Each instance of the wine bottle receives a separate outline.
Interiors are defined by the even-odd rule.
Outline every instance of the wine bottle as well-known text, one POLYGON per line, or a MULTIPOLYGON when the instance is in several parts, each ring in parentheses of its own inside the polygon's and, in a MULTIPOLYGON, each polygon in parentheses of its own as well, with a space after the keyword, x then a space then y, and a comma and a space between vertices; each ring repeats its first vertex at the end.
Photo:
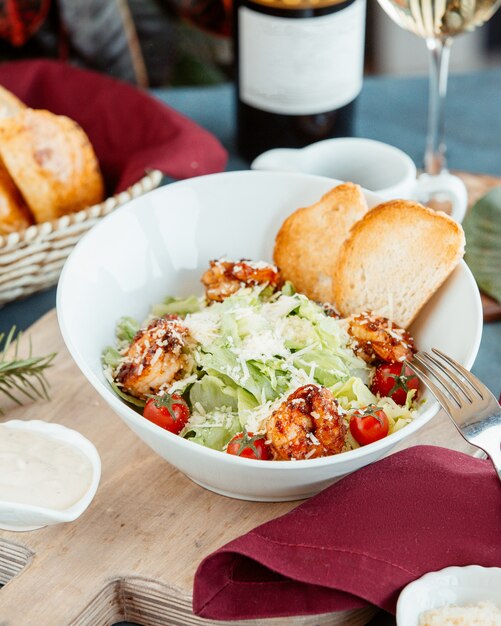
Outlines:
POLYGON ((236 0, 233 24, 236 77, 237 107, 237 145, 242 155, 250 160, 265 150, 276 147, 299 147, 330 137, 352 135, 356 99, 362 87, 365 27, 365 0, 236 0))

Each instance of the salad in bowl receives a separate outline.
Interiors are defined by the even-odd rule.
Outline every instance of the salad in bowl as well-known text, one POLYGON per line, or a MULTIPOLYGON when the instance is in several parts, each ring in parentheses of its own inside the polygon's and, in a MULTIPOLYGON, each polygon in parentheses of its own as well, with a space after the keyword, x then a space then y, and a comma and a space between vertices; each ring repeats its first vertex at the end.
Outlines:
POLYGON ((130 317, 121 317, 116 326, 116 345, 105 348, 102 358, 105 375, 115 393, 155 424, 194 443, 234 455, 261 460, 298 461, 342 453, 376 441, 403 428, 415 418, 418 399, 418 380, 405 363, 416 351, 410 334, 383 317, 365 313, 342 319, 332 306, 318 304, 296 291, 290 282, 283 282, 278 268, 269 263, 220 259, 212 262, 201 278, 206 295, 183 298, 169 297, 152 307, 150 315, 141 323, 130 317))
MULTIPOLYGON (((273 253, 278 230, 298 207, 312 206, 337 183, 330 179, 303 174, 260 172, 231 172, 186 180, 164 186, 133 201, 100 222, 78 243, 65 265, 58 287, 57 310, 60 328, 68 350, 89 383, 114 413, 147 445, 139 453, 147 455, 150 449, 188 478, 220 494, 249 500, 274 501, 307 498, 345 475, 381 458, 399 443, 406 443, 438 412, 438 405, 423 387, 414 394, 407 367, 402 374, 402 357, 391 358, 383 350, 394 341, 411 351, 437 347, 467 367, 471 367, 478 348, 482 326, 480 299, 473 277, 462 261, 409 325, 382 311, 358 321, 344 310, 341 318, 318 302, 328 301, 307 292, 281 260, 277 280, 273 280, 273 253), (370 358, 367 343, 388 335, 391 341, 379 343, 380 354, 370 358), (409 338, 391 326, 379 328, 380 316, 386 316, 410 334, 409 338), (254 271, 268 277, 259 281, 254 271)), ((313 241, 309 260, 322 260, 333 245, 330 237, 321 252, 313 241)), ((372 193, 362 191, 370 211, 382 201, 372 193)), ((288 259, 298 260, 298 242, 294 239, 288 259)), ((400 274, 401 253, 391 261, 400 274)), ((388 264, 388 253, 380 259, 388 264)))

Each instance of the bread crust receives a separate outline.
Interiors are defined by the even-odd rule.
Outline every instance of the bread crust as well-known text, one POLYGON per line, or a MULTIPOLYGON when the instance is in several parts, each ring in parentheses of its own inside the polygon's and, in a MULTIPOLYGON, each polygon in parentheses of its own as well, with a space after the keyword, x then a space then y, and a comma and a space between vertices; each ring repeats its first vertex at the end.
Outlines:
POLYGON ((363 217, 368 210, 364 194, 359 186, 353 183, 344 183, 330 190, 315 204, 297 210, 286 219, 276 237, 274 251, 274 262, 279 268, 284 280, 290 280, 298 291, 305 294, 313 300, 325 303, 332 302, 333 298, 331 277, 341 245, 353 224, 363 217))
POLYGON ((337 265, 332 273, 332 284, 334 303, 342 315, 346 316, 366 310, 388 317, 404 329, 410 325, 424 305, 449 276, 464 254, 465 237, 462 227, 445 213, 435 211, 416 202, 403 200, 393 200, 375 207, 353 226, 350 234, 341 246, 337 265))
POLYGON ((22 197, 7 171, 2 161, 0 159, 0 235, 6 235, 13 232, 23 230, 33 223, 33 219, 22 197))
POLYGON ((65 214, 77 211, 102 201, 104 197, 104 186, 97 159, 92 147, 84 131, 72 120, 64 116, 59 116, 44 110, 25 109, 13 117, 0 120, 0 154, 9 173, 17 186, 38 223, 55 219, 65 214))
POLYGON ((10 117, 25 109, 26 105, 16 96, 4 87, 0 85, 0 119, 10 117))

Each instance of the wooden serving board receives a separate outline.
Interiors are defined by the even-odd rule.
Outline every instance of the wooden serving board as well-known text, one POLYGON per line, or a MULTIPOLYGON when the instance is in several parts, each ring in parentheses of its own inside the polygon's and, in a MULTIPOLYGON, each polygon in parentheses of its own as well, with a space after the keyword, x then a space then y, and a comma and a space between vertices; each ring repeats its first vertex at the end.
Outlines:
MULTIPOLYGON (((52 385, 52 400, 7 410, 3 419, 42 419, 61 423, 78 430, 96 445, 102 460, 101 484, 91 505, 77 521, 24 533, 0 531, 0 583, 6 583, 0 591, 0 626, 108 626, 125 619, 146 626, 189 625, 215 623, 195 617, 191 610, 191 592, 194 574, 200 561, 219 546, 263 523, 288 511, 298 503, 260 503, 239 501, 220 496, 199 487, 166 463, 137 438, 106 405, 80 373, 63 344, 53 310, 36 323, 25 335, 31 335, 35 354, 58 351, 54 367, 47 373, 52 385)), ((441 413, 406 444, 429 443, 472 452, 445 416, 441 413)), ((369 609, 312 617, 251 621, 245 624, 268 624, 361 626, 369 621, 375 610, 369 609)))

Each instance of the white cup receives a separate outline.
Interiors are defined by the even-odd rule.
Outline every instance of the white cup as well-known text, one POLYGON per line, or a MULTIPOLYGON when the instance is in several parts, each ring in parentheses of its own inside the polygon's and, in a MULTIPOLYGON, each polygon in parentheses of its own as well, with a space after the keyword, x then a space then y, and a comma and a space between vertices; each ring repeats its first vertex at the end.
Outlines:
POLYGON ((378 141, 362 138, 339 138, 323 140, 301 149, 275 149, 264 152, 251 163, 251 170, 293 171, 314 174, 356 183, 387 200, 399 198, 417 200, 425 203, 429 197, 445 195, 451 204, 451 215, 456 221, 461 222, 467 210, 467 192, 464 183, 457 177, 446 172, 436 176, 420 175, 417 179, 417 169, 411 158, 398 148, 378 141))

